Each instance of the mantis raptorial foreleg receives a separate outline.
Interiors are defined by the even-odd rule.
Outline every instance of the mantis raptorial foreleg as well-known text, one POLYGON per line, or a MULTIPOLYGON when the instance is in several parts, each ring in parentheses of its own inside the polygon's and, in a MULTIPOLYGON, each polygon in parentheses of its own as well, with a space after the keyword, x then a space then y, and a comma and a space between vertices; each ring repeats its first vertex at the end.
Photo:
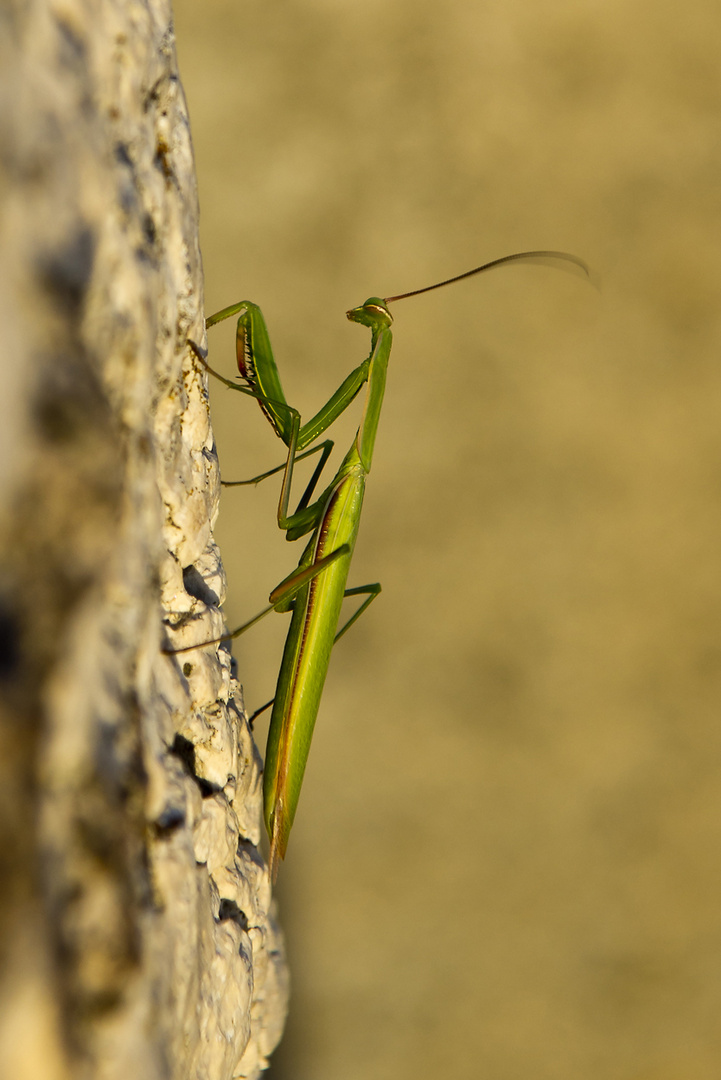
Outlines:
MULTIPOLYGON (((228 388, 255 398, 279 437, 289 446, 286 462, 252 478, 240 481, 220 481, 223 487, 254 485, 282 471, 284 475, 278 509, 278 524, 281 529, 288 530, 290 520, 288 513, 293 463, 320 452, 321 456, 294 514, 306 508, 334 446, 333 440, 327 439, 304 452, 298 452, 317 436, 312 432, 326 430, 318 427, 317 417, 301 429, 299 412, 287 404, 276 372, 270 383, 271 387, 282 398, 268 398, 258 387, 240 385, 221 375, 208 363, 205 352, 195 342, 189 341, 191 348, 209 373, 228 388)), ((259 319, 263 327, 262 339, 270 349, 262 315, 256 305, 234 305, 206 321, 206 326, 211 326, 241 309, 251 308, 253 322, 259 319)), ((361 365, 344 382, 330 401, 344 401, 341 411, 353 400, 346 395, 352 391, 353 398, 363 382, 356 386, 357 374, 365 365, 361 365)), ((271 352, 269 360, 252 364, 246 359, 241 371, 246 373, 252 370, 254 377, 257 371, 265 372, 269 363, 276 367, 271 352)), ((331 409, 331 423, 340 414, 331 409)), ((258 386, 268 384, 269 379, 258 379, 258 386)), ((243 338, 243 356, 248 347, 243 338)), ((242 375, 248 380, 248 374, 242 375)))
POLYGON ((217 641, 241 635, 271 610, 292 612, 273 705, 264 769, 264 815, 271 842, 270 863, 273 879, 285 852, 297 805, 315 723, 333 646, 381 592, 378 584, 346 589, 347 575, 359 527, 366 478, 369 472, 385 389, 386 373, 392 344, 390 303, 444 286, 501 265, 517 261, 554 261, 573 266, 589 276, 588 268, 580 259, 562 252, 536 251, 509 255, 428 287, 384 299, 373 297, 347 312, 347 318, 371 329, 371 350, 368 358, 355 368, 311 420, 302 425, 300 414, 286 402, 261 310, 249 301, 232 305, 207 319, 206 327, 238 314, 236 341, 238 370, 244 385, 239 385, 212 370, 196 345, 194 350, 212 374, 230 388, 253 397, 288 451, 286 463, 239 484, 255 483, 283 471, 277 521, 290 541, 312 534, 297 567, 270 595, 270 606, 253 619, 217 641), (333 445, 329 439, 306 450, 347 408, 366 383, 364 411, 355 439, 333 479, 314 502, 310 501, 333 445), (317 451, 322 455, 294 513, 288 513, 294 463, 317 451), (368 596, 341 630, 337 629, 344 596, 368 596))

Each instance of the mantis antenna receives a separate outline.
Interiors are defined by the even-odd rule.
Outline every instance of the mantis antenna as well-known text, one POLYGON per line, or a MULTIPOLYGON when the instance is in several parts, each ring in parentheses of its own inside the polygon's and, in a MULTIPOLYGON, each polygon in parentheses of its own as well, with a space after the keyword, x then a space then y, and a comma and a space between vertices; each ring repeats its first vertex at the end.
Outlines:
POLYGON ((425 293, 462 280, 507 263, 519 261, 539 262, 560 260, 574 265, 590 278, 590 270, 585 262, 572 254, 558 251, 546 250, 538 250, 511 254, 491 261, 461 274, 431 285, 406 293, 384 298, 386 304, 425 293))

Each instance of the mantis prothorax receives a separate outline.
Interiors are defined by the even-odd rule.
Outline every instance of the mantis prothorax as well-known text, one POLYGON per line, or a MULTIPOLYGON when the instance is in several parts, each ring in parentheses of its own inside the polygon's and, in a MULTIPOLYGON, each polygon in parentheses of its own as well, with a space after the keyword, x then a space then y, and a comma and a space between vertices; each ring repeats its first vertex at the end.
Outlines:
POLYGON ((439 283, 387 298, 372 297, 346 313, 348 318, 371 329, 371 354, 349 374, 329 400, 312 419, 301 426, 300 414, 286 402, 261 310, 255 304, 243 301, 220 311, 206 320, 207 328, 237 314, 237 362, 243 386, 221 376, 208 365, 199 349, 193 347, 209 371, 228 387, 256 398, 266 418, 288 449, 286 463, 249 480, 225 484, 252 484, 283 470, 277 522, 290 541, 311 534, 296 569, 270 593, 270 606, 249 622, 206 646, 240 635, 270 610, 292 612, 273 704, 264 768, 264 816, 270 840, 270 869, 274 881, 285 853, 297 806, 313 732, 334 643, 343 635, 381 591, 379 583, 347 589, 346 582, 359 527, 366 477, 371 467, 392 343, 390 304, 461 280, 510 262, 523 261, 556 261, 589 273, 586 263, 571 254, 553 251, 535 251, 507 255, 439 283), (335 476, 315 501, 310 501, 333 445, 328 439, 306 450, 344 411, 366 383, 365 403, 359 429, 335 476), (295 462, 318 451, 320 459, 294 513, 288 514, 291 481, 295 462), (337 629, 344 596, 363 595, 367 597, 341 630, 337 629))

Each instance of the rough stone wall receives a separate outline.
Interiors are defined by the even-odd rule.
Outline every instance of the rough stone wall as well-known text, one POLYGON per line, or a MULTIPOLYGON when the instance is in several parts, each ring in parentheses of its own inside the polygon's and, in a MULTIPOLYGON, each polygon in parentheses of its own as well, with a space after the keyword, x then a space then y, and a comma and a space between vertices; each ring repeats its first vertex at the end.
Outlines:
POLYGON ((222 632, 223 569, 211 534, 220 494, 205 376, 187 348, 187 337, 202 342, 202 274, 197 232, 198 211, 187 109, 177 71, 170 4, 162 0, 4 0, 0 5, 0 308, 3 409, 0 430, 0 877, 0 1075, 25 1080, 257 1077, 282 1031, 288 989, 281 943, 272 913, 267 869, 260 854, 260 765, 227 650, 209 649, 169 657, 162 647, 206 640, 222 632))

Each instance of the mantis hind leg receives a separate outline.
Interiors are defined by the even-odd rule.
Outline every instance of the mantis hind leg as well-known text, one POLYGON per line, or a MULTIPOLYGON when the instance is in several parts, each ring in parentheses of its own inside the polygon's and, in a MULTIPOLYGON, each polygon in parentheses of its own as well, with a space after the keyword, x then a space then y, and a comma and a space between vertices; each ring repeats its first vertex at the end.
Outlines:
POLYGON ((367 609, 373 601, 382 591, 380 583, 373 583, 367 585, 346 589, 344 593, 344 597, 367 594, 367 598, 359 607, 345 624, 336 634, 334 638, 334 645, 342 637, 367 609))
MULTIPOLYGON (((382 590, 380 583, 374 583, 344 590, 344 597, 368 594, 366 599, 341 629, 334 637, 334 645, 360 617, 382 590)), ((247 720, 251 728, 255 719, 270 708, 275 700, 275 696, 253 712, 247 720)))

